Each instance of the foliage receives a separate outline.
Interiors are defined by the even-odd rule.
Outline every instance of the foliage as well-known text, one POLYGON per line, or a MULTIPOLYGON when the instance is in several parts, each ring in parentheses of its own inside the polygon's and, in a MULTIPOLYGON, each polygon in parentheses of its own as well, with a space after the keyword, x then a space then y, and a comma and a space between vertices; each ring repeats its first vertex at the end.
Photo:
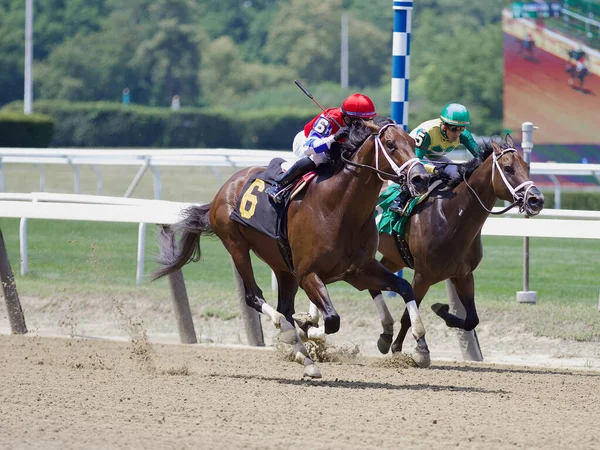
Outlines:
POLYGON ((54 128, 54 122, 52 118, 48 116, 40 114, 32 114, 26 115, 23 113, 4 111, 0 111, 0 147, 48 147, 53 136, 54 128))
MULTIPOLYGON (((299 129, 316 114, 312 111, 304 109, 274 109, 237 113, 225 110, 190 108, 183 108, 177 111, 166 108, 159 108, 103 102, 70 102, 38 101, 35 108, 54 118, 56 122, 56 131, 51 145, 61 147, 132 147, 213 148, 217 147, 279 149, 287 149, 299 129)), ((23 109, 20 101, 6 106, 6 111, 23 109)))
MULTIPOLYGON (((501 327, 503 320, 543 336, 596 341, 600 340, 600 320, 596 310, 598 297, 597 268, 598 244, 594 241, 575 239, 532 239, 530 245, 531 264, 530 285, 538 293, 538 304, 532 307, 515 304, 515 292, 522 289, 522 237, 484 237, 484 260, 475 273, 477 304, 482 323, 501 327)), ((164 279, 154 283, 135 284, 137 224, 131 224, 30 220, 28 224, 29 266, 31 273, 22 277, 14 267, 19 294, 26 297, 77 297, 110 298, 114 295, 163 299, 168 295, 168 282, 164 279)), ((184 266, 183 272, 193 309, 197 311, 203 309, 206 316, 217 315, 224 319, 234 316, 240 309, 234 295, 230 259, 218 238, 202 238, 203 261, 184 266)), ((377 317, 367 291, 360 292, 345 283, 335 283, 327 288, 337 307, 361 311, 369 317, 377 317)), ((9 258, 13 263, 19 260, 19 219, 0 219, 9 258)), ((270 283, 270 272, 266 265, 255 260, 255 275, 267 298, 273 299, 273 294, 267 290, 270 283)), ((438 283, 427 293, 422 309, 437 301, 447 302, 444 283, 438 283)), ((146 243, 145 274, 154 269, 153 257, 156 252, 156 242, 149 227, 146 243)), ((397 297, 387 300, 391 311, 398 319, 403 309, 402 301, 397 297)), ((305 308, 308 300, 301 290, 298 295, 297 308, 305 308)), ((405 269, 404 276, 410 280, 413 272, 405 269)))
MULTIPOLYGON (((173 95, 179 95, 183 106, 205 106, 232 108, 260 97, 268 108, 277 107, 281 99, 265 96, 264 91, 275 93, 298 77, 311 88, 322 85, 340 85, 340 22, 343 11, 349 15, 349 77, 352 91, 389 93, 390 87, 393 10, 387 0, 259 0, 210 2, 206 0, 99 0, 91 3, 80 0, 36 0, 34 17, 34 76, 35 98, 77 101, 118 101, 124 88, 129 88, 132 102, 141 105, 168 106, 173 95)), ((413 12, 410 95, 411 103, 411 127, 436 115, 447 101, 461 101, 473 111, 474 133, 489 135, 501 129, 502 109, 501 84, 502 68, 501 1, 423 0, 416 4, 413 12)), ((22 97, 24 39, 23 38, 24 4, 23 0, 2 0, 0 6, 0 106, 22 97)), ((386 110, 390 97, 382 94, 378 107, 386 110)), ((343 95, 338 86, 338 95, 328 104, 336 104, 343 95)), ((297 98, 296 107, 303 107, 305 100, 297 98)))
MULTIPOLYGON (((600 192, 590 191, 581 191, 562 191, 560 197, 562 209, 596 211, 600 211, 600 192)), ((554 205, 555 195, 554 191, 543 192, 545 200, 545 205, 548 207, 553 207, 549 205, 554 205)))

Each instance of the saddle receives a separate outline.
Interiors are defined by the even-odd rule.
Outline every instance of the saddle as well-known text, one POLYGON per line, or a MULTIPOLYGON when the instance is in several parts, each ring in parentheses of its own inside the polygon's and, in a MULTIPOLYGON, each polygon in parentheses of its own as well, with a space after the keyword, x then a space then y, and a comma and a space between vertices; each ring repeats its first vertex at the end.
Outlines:
POLYGON ((310 182, 317 175, 314 171, 307 174, 281 192, 282 203, 274 203, 265 192, 269 185, 275 184, 275 180, 283 171, 281 165, 286 161, 281 158, 273 158, 265 170, 250 177, 243 189, 230 216, 232 220, 254 229, 276 240, 279 246, 280 251, 289 269, 293 271, 292 257, 287 234, 287 212, 291 200, 299 194, 310 182))
POLYGON ((405 226, 415 207, 429 198, 440 198, 446 195, 442 192, 448 189, 441 178, 432 181, 429 186, 428 191, 420 196, 409 199, 404 206, 402 214, 398 214, 389 210, 389 207, 400 194, 400 189, 398 185, 392 185, 381 194, 378 200, 376 211, 376 224, 380 233, 387 233, 394 237, 398 250, 408 267, 414 268, 414 262, 407 243, 404 238, 404 234, 405 226))

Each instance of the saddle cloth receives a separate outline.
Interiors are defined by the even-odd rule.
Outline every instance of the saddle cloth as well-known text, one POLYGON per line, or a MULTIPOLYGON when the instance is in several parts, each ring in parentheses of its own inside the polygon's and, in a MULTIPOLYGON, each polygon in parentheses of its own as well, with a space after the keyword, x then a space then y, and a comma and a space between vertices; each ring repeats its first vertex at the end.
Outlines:
POLYGON ((230 219, 255 229, 274 239, 285 238, 284 217, 290 197, 294 197, 316 175, 313 171, 301 178, 293 189, 283 194, 282 203, 274 203, 265 192, 266 188, 274 183, 278 176, 283 172, 281 164, 287 162, 281 158, 274 158, 269 164, 265 171, 253 175, 245 185, 233 211, 230 215, 230 219))
POLYGON ((404 215, 400 216, 396 213, 389 210, 389 207, 400 194, 400 190, 398 185, 392 185, 379 196, 376 209, 376 222, 378 231, 392 235, 397 234, 403 237, 404 233, 404 227, 416 205, 424 201, 429 197, 435 197, 436 191, 441 184, 441 180, 435 180, 429 187, 428 192, 418 197, 410 199, 404 211, 404 215))

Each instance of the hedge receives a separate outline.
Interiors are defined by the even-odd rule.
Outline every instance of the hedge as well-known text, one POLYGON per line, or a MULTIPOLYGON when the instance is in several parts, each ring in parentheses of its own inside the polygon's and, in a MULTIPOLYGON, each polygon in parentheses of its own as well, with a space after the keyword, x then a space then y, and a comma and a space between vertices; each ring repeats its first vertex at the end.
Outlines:
MULTIPOLYGON (((600 192, 588 191, 563 191, 561 193, 561 209, 580 210, 587 210, 600 211, 600 192)), ((545 198, 544 207, 549 209, 554 207, 554 200, 555 198, 554 191, 549 191, 543 190, 544 198, 545 198)))
POLYGON ((52 139, 54 131, 54 122, 52 118, 46 115, 38 114, 31 114, 27 115, 21 112, 13 111, 0 111, 0 147, 34 147, 43 148, 48 146, 52 139))
MULTIPOLYGON (((56 147, 151 147, 174 148, 237 148, 290 149, 295 134, 317 113, 313 110, 274 109, 239 113, 233 111, 219 111, 196 108, 186 108, 176 111, 166 108, 159 108, 113 103, 93 102, 77 103, 41 100, 34 104, 35 109, 54 118, 56 122, 56 131, 50 145, 56 147)), ((18 101, 4 107, 9 110, 21 107, 18 101)))

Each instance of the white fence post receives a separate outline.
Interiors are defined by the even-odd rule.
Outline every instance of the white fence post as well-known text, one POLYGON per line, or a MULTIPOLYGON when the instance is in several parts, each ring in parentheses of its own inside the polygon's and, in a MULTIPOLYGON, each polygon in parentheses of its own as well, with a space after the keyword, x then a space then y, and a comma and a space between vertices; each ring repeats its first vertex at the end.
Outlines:
POLYGON ((28 261, 27 238, 27 224, 28 218, 20 218, 20 232, 19 230, 20 237, 20 260, 21 264, 20 271, 21 275, 24 275, 28 273, 28 261))
MULTIPOLYGON (((525 236, 523 240, 523 291, 518 291, 516 294, 516 300, 520 303, 535 304, 537 299, 537 295, 535 291, 529 291, 529 237, 525 236)), ((530 172, 531 153, 533 148, 533 143, 532 139, 534 130, 538 128, 530 122, 524 122, 522 125, 522 147, 524 155, 524 159, 527 164, 528 172, 530 172)))
POLYGON ((137 259, 136 282, 138 284, 142 284, 144 277, 144 261, 145 247, 146 227, 146 223, 140 223, 138 227, 138 238, 137 259))

